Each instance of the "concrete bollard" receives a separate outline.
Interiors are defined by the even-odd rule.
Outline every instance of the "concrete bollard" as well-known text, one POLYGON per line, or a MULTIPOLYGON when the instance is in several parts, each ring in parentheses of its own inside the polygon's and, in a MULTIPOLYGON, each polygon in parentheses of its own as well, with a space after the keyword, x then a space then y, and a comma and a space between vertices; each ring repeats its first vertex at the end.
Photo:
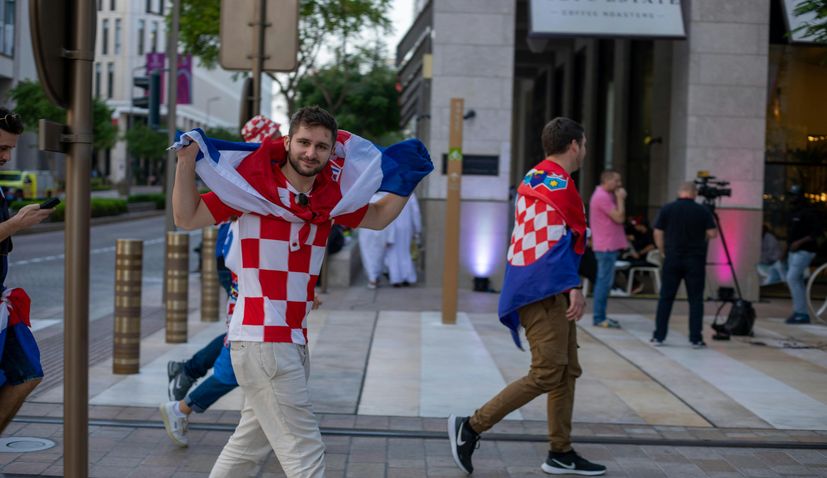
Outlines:
POLYGON ((166 236, 166 271, 165 275, 166 297, 166 343, 187 343, 188 295, 189 255, 189 234, 169 231, 166 236))
POLYGON ((219 321, 219 293, 220 285, 218 281, 218 275, 216 257, 215 253, 218 230, 213 225, 202 229, 201 262, 201 321, 206 322, 215 322, 219 321))
POLYGON ((142 261, 143 241, 132 239, 118 239, 116 243, 115 278, 114 330, 113 339, 113 374, 132 374, 139 373, 140 363, 140 345, 141 335, 140 331, 142 280, 142 261))

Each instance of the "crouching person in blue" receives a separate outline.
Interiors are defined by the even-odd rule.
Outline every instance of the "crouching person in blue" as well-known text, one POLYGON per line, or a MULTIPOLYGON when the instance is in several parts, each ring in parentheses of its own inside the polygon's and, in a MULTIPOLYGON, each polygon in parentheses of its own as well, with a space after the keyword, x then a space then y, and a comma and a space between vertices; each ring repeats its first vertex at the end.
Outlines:
POLYGON ((550 474, 601 475, 607 470, 605 466, 590 462, 576 453, 571 444, 572 415, 576 380, 582 373, 578 359, 576 331, 576 321, 582 317, 585 303, 580 287, 579 266, 586 244, 586 221, 583 202, 570 175, 582 166, 586 153, 586 138, 582 126, 568 118, 556 118, 545 126, 542 133, 542 143, 546 158, 529 171, 517 190, 516 221, 507 255, 507 264, 498 313, 501 322, 510 328, 516 344, 521 348, 519 330, 523 326, 530 347, 531 363, 528 374, 507 386, 469 417, 449 416, 448 431, 453 459, 465 473, 473 473, 472 457, 482 433, 491 428, 508 414, 526 404, 539 395, 546 394, 550 447, 547 459, 540 465, 543 471, 550 474))
MULTIPOLYGON (((37 345, 30 329, 29 313, 31 301, 23 288, 6 288, 5 281, 8 270, 8 255, 12 250, 12 235, 41 222, 54 210, 40 209, 39 204, 33 204, 22 207, 14 216, 10 217, 8 201, 0 190, 0 292, 0 354, 0 434, 3 431, 22 405, 26 398, 40 382, 43 376, 37 345)), ((11 159, 11 152, 16 146, 19 135, 23 132, 23 125, 20 117, 4 108, 0 108, 0 166, 4 165, 11 159)))

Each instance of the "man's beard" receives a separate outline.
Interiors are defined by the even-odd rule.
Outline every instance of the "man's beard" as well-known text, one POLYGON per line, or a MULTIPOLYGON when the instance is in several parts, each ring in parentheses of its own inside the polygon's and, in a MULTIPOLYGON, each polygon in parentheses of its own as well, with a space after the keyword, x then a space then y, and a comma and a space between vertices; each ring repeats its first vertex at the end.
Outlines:
POLYGON ((288 160, 292 169, 302 176, 307 177, 312 177, 316 175, 322 171, 326 165, 326 161, 324 162, 319 161, 319 165, 315 168, 309 171, 303 169, 301 161, 298 156, 298 154, 295 158, 292 152, 288 152, 288 160))

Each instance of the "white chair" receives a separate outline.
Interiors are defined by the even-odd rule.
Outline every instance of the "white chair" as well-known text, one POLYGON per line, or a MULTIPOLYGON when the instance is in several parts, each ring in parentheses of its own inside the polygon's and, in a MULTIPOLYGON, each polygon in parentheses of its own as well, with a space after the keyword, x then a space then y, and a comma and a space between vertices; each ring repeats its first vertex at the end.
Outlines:
POLYGON ((631 296, 635 274, 638 273, 644 274, 645 273, 651 274, 653 279, 655 290, 655 294, 659 294, 661 283, 660 273, 661 259, 659 252, 656 249, 648 252, 645 260, 652 264, 657 264, 652 266, 639 266, 631 267, 628 271, 628 276, 626 292, 631 296))

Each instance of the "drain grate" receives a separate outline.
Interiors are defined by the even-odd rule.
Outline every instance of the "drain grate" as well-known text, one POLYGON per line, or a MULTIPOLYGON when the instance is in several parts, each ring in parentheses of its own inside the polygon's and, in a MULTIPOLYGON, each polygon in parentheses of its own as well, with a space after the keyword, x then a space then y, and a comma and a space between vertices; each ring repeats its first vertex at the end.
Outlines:
POLYGON ((56 445, 54 441, 45 438, 25 437, 11 437, 0 439, 0 453, 19 453, 36 452, 46 450, 52 448, 56 445))

